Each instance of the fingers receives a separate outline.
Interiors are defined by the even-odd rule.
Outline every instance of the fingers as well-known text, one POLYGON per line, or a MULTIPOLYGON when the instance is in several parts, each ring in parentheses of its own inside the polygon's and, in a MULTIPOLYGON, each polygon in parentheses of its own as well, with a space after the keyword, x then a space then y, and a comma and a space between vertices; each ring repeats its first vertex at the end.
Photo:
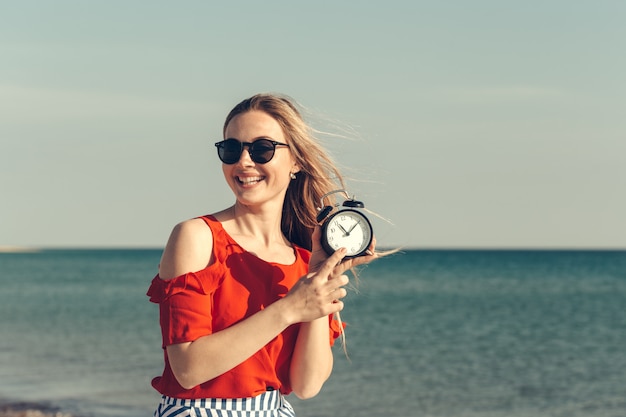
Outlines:
POLYGON ((333 300, 336 301, 343 298, 347 296, 347 290, 344 288, 342 287, 338 287, 340 288, 335 288, 330 294, 333 300))
POLYGON ((372 255, 367 255, 361 256, 344 261, 341 265, 341 266, 344 270, 344 271, 354 267, 357 266, 361 265, 366 264, 376 259, 378 256, 377 254, 373 252, 372 255))
POLYGON ((333 275, 329 276, 329 288, 331 288, 333 292, 334 291, 349 284, 349 279, 348 275, 342 274, 340 275, 333 275))
POLYGON ((375 252, 376 239, 377 238, 373 237, 372 241, 366 252, 366 255, 356 257, 344 260, 337 268, 339 268, 334 271, 337 273, 342 273, 351 268, 361 265, 366 264, 378 258, 378 254, 375 252))
MULTIPOLYGON (((327 300, 327 304, 329 309, 328 311, 333 313, 338 312, 343 310, 344 306, 342 299, 347 296, 348 293, 346 289, 342 287, 335 287, 328 295, 327 300)), ((333 285, 336 285, 334 281, 333 279, 333 285)), ((347 282, 347 278, 345 276, 346 280, 347 282)))
POLYGON ((329 257, 326 260, 319 269, 317 273, 319 275, 326 276, 326 277, 330 276, 333 272, 335 268, 341 261, 345 256, 346 252, 346 248, 341 248, 337 250, 329 257))
POLYGON ((352 268, 357 266, 362 265, 369 263, 378 258, 378 254, 372 251, 372 255, 365 255, 353 258, 346 259, 335 267, 333 275, 337 275, 342 274, 346 271, 352 268))
POLYGON ((328 258, 314 275, 313 279, 316 280, 323 295, 328 293, 327 302, 335 302, 347 295, 347 291, 343 287, 349 283, 349 279, 347 275, 343 275, 343 272, 337 272, 338 265, 341 265, 341 261, 345 255, 346 250, 341 248, 328 258))
POLYGON ((376 238, 374 235, 372 238, 372 241, 366 252, 367 255, 373 255, 375 254, 376 238))

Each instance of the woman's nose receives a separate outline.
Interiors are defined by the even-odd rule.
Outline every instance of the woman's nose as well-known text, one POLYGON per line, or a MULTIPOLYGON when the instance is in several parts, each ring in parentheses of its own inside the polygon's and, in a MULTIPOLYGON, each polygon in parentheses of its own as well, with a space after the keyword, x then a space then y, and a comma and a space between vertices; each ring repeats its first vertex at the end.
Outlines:
POLYGON ((240 158, 238 162, 243 165, 249 166, 254 164, 254 162, 251 157, 250 144, 244 144, 243 146, 243 150, 241 154, 240 158))

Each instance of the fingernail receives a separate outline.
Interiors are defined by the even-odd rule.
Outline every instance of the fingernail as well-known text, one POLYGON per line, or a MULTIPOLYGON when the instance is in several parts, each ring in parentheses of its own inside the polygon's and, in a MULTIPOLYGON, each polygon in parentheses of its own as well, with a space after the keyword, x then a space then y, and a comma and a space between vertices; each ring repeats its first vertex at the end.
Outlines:
POLYGON ((369 250, 366 250, 365 254, 366 252, 366 254, 371 256, 375 254, 374 253, 368 249, 369 250))

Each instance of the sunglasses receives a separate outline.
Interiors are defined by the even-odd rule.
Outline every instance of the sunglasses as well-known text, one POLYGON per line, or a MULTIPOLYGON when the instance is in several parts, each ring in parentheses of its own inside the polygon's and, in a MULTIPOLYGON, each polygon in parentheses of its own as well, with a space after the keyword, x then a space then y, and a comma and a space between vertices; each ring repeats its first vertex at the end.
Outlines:
POLYGON ((220 160, 226 164, 236 164, 240 159, 244 149, 247 146, 251 158, 255 163, 264 164, 270 161, 274 157, 276 146, 290 146, 287 144, 264 138, 257 139, 253 142, 242 142, 233 138, 229 138, 222 141, 215 143, 220 160))

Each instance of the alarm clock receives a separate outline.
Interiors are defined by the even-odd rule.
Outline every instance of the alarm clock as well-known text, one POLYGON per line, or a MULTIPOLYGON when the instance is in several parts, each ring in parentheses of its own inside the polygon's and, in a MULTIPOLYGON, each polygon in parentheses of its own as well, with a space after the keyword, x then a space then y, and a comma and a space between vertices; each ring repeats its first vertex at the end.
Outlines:
POLYGON ((324 195, 321 199, 321 206, 318 210, 317 221, 322 224, 321 237, 321 244, 326 253, 331 255, 338 249, 342 247, 346 248, 346 258, 352 258, 365 255, 373 239, 373 228, 368 218, 359 210, 365 207, 363 202, 350 198, 345 190, 335 190, 324 195), (336 204, 334 206, 324 205, 324 199, 335 193, 342 193, 346 196, 346 200, 342 204, 340 209, 333 213, 331 212, 340 205, 336 204))

